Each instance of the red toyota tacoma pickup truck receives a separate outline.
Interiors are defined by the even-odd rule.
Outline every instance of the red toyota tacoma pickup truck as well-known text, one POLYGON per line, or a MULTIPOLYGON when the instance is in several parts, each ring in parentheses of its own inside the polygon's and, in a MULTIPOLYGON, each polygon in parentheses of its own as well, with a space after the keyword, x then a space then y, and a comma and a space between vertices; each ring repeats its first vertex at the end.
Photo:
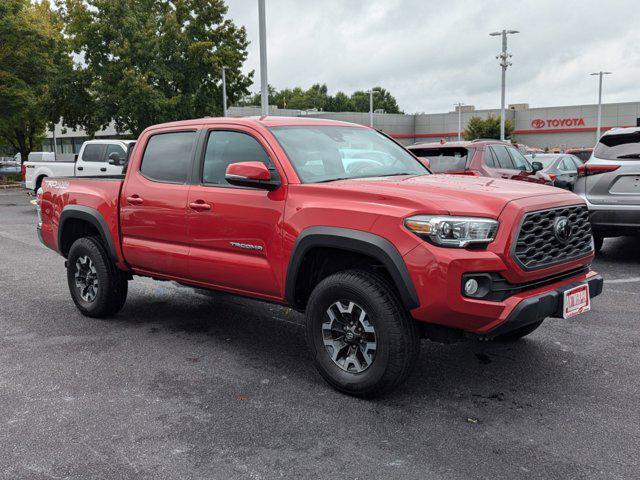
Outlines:
POLYGON ((349 394, 366 397, 389 391, 407 377, 418 353, 420 336, 445 343, 470 338, 514 340, 533 332, 546 317, 570 317, 590 309, 590 299, 602 291, 603 279, 590 268, 594 250, 587 208, 577 195, 551 187, 484 177, 433 175, 411 153, 381 133, 359 125, 316 119, 264 117, 260 118, 209 118, 156 125, 145 130, 131 151, 122 177, 47 178, 38 194, 39 234, 44 244, 66 257, 67 279, 73 301, 83 314, 97 318, 116 314, 125 304, 128 282, 134 274, 237 294, 290 306, 306 314, 307 339, 317 370, 332 386, 349 394))

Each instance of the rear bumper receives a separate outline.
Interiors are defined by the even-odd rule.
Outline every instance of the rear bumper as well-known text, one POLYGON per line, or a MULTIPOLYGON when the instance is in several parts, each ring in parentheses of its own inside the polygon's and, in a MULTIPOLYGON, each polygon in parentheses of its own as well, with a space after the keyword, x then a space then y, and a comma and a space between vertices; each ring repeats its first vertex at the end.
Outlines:
POLYGON ((544 293, 523 299, 511 312, 505 321, 485 334, 487 336, 493 336, 505 334, 549 317, 556 318, 562 318, 563 298, 564 292, 583 283, 588 283, 590 296, 592 298, 599 295, 602 292, 604 280, 600 275, 594 275, 585 282, 573 282, 566 284, 544 293))

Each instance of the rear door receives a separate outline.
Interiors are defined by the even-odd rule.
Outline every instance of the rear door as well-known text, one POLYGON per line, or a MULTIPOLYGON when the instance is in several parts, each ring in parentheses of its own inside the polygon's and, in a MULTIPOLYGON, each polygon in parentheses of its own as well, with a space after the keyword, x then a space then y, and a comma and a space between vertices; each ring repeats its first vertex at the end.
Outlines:
POLYGON ((640 130, 628 132, 614 133, 603 136, 594 151, 592 157, 587 164, 588 167, 599 167, 603 173, 586 176, 586 193, 589 201, 596 204, 629 205, 640 205, 640 130))
POLYGON ((76 163, 76 176, 90 176, 107 175, 107 164, 105 156, 105 152, 107 145, 103 143, 85 143, 82 147, 76 163))
POLYGON ((197 178, 189 193, 188 205, 190 210, 188 232, 190 246, 189 261, 190 274, 192 279, 209 285, 271 298, 281 298, 283 289, 282 280, 282 222, 285 200, 285 185, 273 191, 254 188, 235 187, 225 181, 226 168, 231 163, 251 161, 263 162, 276 175, 282 178, 283 172, 278 170, 274 152, 258 132, 250 128, 233 125, 226 126, 220 125, 209 130, 204 137, 197 178))
POLYGON ((198 128, 191 127, 159 132, 149 132, 139 141, 143 148, 136 152, 129 165, 120 200, 120 210, 123 253, 126 261, 134 270, 149 274, 156 274, 178 278, 188 278, 188 257, 189 243, 187 233, 187 201, 191 178, 192 164, 194 159, 198 128))

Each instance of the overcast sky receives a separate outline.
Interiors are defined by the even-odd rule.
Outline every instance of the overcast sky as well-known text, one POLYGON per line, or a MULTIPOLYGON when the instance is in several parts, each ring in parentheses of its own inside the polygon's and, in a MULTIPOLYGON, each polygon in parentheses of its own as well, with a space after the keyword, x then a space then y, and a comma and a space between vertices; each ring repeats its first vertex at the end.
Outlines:
MULTIPOLYGON (((592 71, 609 70, 615 73, 605 78, 604 102, 640 101, 640 0, 467 0, 267 0, 267 39, 269 83, 277 88, 300 86, 307 87, 316 82, 326 83, 331 93, 381 86, 392 92, 405 113, 450 111, 458 101, 481 108, 499 107, 500 70, 495 56, 501 49, 499 38, 487 34, 503 28, 520 30, 521 34, 509 36, 509 51, 513 54, 512 65, 507 72, 507 103, 529 103, 532 107, 597 103, 597 78, 588 75, 592 71)), ((237 25, 245 25, 251 43, 245 70, 256 70, 254 91, 260 90, 257 0, 227 0, 229 15, 237 25)))

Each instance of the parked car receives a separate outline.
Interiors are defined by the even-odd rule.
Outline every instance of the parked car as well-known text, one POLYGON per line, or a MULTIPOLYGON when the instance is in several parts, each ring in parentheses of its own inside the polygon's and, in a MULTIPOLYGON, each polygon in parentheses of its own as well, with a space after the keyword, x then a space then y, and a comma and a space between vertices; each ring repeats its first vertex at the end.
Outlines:
POLYGON ((496 140, 477 140, 473 141, 436 143, 421 143, 406 147, 418 157, 428 160, 429 168, 435 173, 473 175, 524 181, 549 185, 553 184, 551 178, 542 171, 542 165, 535 162, 530 163, 518 150, 509 143, 496 140))
POLYGON ((582 163, 584 163, 588 161, 593 151, 593 148, 570 148, 565 151, 565 153, 573 155, 580 159, 582 163))
POLYGON ((471 338, 514 340, 534 332, 546 317, 569 317, 589 310, 591 298, 602 292, 603 279, 589 267, 593 258, 592 240, 585 202, 574 194, 542 185, 480 177, 433 175, 410 153, 391 139, 368 127, 323 119, 264 117, 188 120, 149 127, 140 135, 123 177, 45 179, 38 194, 38 232, 45 245, 65 256, 70 294, 81 314, 93 317, 113 316, 125 303, 129 281, 134 274, 242 295, 289 306, 306 314, 306 336, 313 360, 321 375, 339 391, 367 398, 394 388, 406 378, 418 354, 420 335, 439 341, 449 342, 471 338))
POLYGON ((604 133, 597 144, 590 159, 578 169, 579 178, 575 185, 575 192, 586 200, 590 213, 590 217, 594 235, 596 251, 602 248, 603 238, 640 234, 640 127, 631 127, 627 128, 615 128, 604 133))
POLYGON ((569 154, 534 154, 526 156, 531 162, 536 161, 540 162, 543 166, 542 172, 546 173, 553 180, 554 186, 569 190, 573 190, 576 181, 578 177, 578 167, 582 166, 582 161, 578 158, 569 154))
POLYGON ((44 178, 51 177, 98 176, 121 174, 126 154, 127 146, 135 140, 91 140, 83 143, 77 157, 66 155, 56 155, 52 152, 32 152, 27 162, 23 163, 24 188, 36 191, 40 186, 44 178))

